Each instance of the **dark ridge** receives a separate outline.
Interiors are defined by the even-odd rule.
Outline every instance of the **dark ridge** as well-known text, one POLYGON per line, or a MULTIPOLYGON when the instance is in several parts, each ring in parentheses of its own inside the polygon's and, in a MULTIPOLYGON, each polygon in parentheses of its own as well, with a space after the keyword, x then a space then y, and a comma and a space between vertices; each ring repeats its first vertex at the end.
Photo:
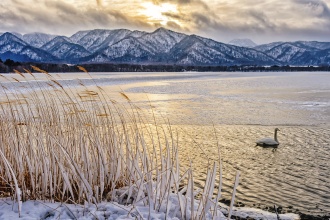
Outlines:
MULTIPOLYGON (((330 66, 322 66, 318 67, 310 66, 305 67, 275 66, 266 67, 262 66, 203 66, 167 65, 162 64, 156 65, 124 64, 119 63, 112 64, 106 63, 108 64, 82 64, 88 71, 93 72, 188 72, 254 72, 258 71, 267 72, 297 72, 302 71, 307 72, 326 71, 330 71, 330 66)), ((24 68, 32 71, 31 65, 35 65, 42 69, 46 70, 49 72, 79 72, 77 65, 66 64, 46 63, 24 62, 18 62, 11 59, 7 59, 7 60, 0 62, 0 73, 7 73, 14 72, 14 69, 24 72, 24 68)))

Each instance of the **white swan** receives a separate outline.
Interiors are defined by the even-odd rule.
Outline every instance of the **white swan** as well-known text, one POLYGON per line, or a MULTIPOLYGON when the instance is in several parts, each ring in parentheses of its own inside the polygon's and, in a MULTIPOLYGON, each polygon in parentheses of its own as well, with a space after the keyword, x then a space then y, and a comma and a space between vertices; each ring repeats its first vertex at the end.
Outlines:
POLYGON ((270 138, 263 138, 257 141, 256 142, 256 146, 269 147, 276 147, 280 144, 279 143, 277 139, 277 131, 281 131, 277 128, 275 128, 274 139, 270 138))

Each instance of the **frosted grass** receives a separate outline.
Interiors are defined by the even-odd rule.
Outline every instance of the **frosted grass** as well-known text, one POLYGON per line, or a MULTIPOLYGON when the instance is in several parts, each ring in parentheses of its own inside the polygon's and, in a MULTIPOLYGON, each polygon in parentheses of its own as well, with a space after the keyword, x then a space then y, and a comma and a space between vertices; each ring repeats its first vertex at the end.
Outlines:
MULTIPOLYGON (((0 106, 0 184, 2 196, 11 196, 16 203, 18 216, 22 214, 22 204, 30 200, 38 200, 46 202, 57 202, 75 204, 93 204, 97 205, 105 201, 112 202, 133 207, 142 205, 148 208, 148 219, 155 212, 165 213, 165 219, 169 217, 173 199, 176 198, 178 208, 174 217, 181 219, 219 219, 224 218, 217 201, 221 198, 221 160, 207 168, 207 175, 204 187, 201 192, 195 191, 192 166, 184 168, 180 164, 176 133, 171 130, 171 125, 159 126, 156 119, 152 125, 145 123, 143 114, 125 93, 121 92, 122 100, 118 102, 107 95, 94 79, 95 90, 89 90, 83 82, 79 81, 79 86, 84 88, 85 97, 91 97, 87 100, 81 100, 80 91, 74 86, 66 84, 44 71, 34 66, 34 70, 42 72, 49 81, 39 81, 32 72, 23 73, 17 72, 16 78, 11 78, 1 75, 7 82, 1 82, 0 86, 5 99, 0 106), (25 85, 23 90, 13 90, 21 84, 25 85), (156 129, 156 135, 152 133, 151 129, 156 129), (33 81, 29 81, 27 76, 32 77, 33 81)), ((228 212, 230 213, 234 207, 230 206, 228 212)), ((88 72, 83 69, 89 77, 88 72)), ((138 209, 134 210, 139 213, 138 209)))

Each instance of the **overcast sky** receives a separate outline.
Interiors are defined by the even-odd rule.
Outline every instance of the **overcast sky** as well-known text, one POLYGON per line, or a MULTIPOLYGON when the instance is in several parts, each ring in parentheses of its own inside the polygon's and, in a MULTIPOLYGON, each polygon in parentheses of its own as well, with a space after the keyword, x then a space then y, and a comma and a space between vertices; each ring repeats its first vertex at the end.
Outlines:
POLYGON ((152 31, 159 27, 163 27, 188 34, 196 34, 223 42, 227 42, 235 38, 249 38, 259 44, 275 41, 284 41, 307 40, 330 41, 330 0, 208 0, 131 0, 127 1, 121 0, 0 0, 0 32, 14 31, 20 33, 43 32, 69 36, 80 30, 86 30, 99 28, 108 29, 124 28, 134 30, 152 31))

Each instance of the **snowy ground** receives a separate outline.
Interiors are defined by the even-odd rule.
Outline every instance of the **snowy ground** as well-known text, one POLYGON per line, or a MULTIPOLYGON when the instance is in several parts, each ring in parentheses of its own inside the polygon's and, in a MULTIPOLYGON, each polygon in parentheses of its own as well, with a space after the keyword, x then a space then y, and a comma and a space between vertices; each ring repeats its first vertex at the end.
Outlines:
MULTIPOLYGON (((19 218, 18 207, 10 198, 2 198, 0 201, 0 219, 8 220, 19 219, 25 220, 46 219, 48 220, 53 219, 99 219, 101 220, 106 219, 110 220, 115 219, 148 219, 149 214, 152 219, 165 219, 165 212, 155 212, 153 211, 149 213, 149 208, 145 206, 141 203, 136 206, 126 206, 113 202, 105 202, 97 205, 91 204, 79 205, 59 203, 54 203, 39 201, 28 201, 23 203, 21 217, 19 218)), ((256 209, 248 208, 238 208, 234 210, 233 215, 245 218, 262 219, 273 220, 271 219, 277 220, 276 214, 271 213, 256 209)), ((181 219, 179 210, 178 209, 178 205, 175 198, 172 198, 172 206, 166 219, 181 219)), ((286 214, 284 215, 280 215, 280 220, 292 220, 299 219, 299 216, 295 214, 286 214)), ((227 219, 221 212, 216 219, 227 219)), ((222 212, 226 213, 225 205, 223 205, 222 212)), ((207 219, 212 219, 210 215, 207 219)))

